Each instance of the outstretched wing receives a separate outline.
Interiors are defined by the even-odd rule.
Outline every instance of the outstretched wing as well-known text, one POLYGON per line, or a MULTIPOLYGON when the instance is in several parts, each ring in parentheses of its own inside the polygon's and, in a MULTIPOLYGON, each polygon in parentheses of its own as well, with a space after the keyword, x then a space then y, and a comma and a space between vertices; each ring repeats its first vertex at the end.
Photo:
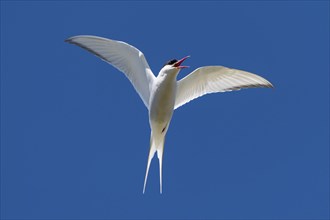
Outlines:
POLYGON ((70 38, 64 41, 70 43, 75 44, 85 49, 94 54, 115 67, 126 75, 143 101, 146 107, 149 108, 150 88, 155 78, 145 58, 143 53, 136 48, 124 42, 112 40, 95 36, 82 35, 80 36, 75 36, 70 38))
POLYGON ((201 67, 195 70, 191 73, 179 81, 177 85, 177 92, 174 110, 181 106, 190 101, 206 94, 220 92, 230 91, 235 90, 239 90, 243 88, 251 88, 262 87, 273 88, 273 86, 270 82, 263 78, 257 75, 247 72, 239 70, 227 68, 222 66, 208 66, 204 67, 201 67))

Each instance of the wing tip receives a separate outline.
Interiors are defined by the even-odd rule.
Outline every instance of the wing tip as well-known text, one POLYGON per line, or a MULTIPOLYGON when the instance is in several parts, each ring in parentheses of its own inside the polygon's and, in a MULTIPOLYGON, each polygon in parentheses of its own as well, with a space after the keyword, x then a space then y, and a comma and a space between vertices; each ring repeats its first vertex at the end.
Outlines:
POLYGON ((75 36, 71 37, 70 37, 64 40, 64 42, 73 44, 74 43, 73 39, 74 41, 75 36))
MULTIPOLYGON (((64 40, 64 42, 71 43, 75 43, 74 39, 75 40, 77 38, 90 38, 95 36, 89 35, 75 35, 77 36, 73 36, 68 38, 64 40)), ((98 38, 100 38, 99 36, 98 38)))
POLYGON ((275 88, 272 83, 271 84, 268 80, 267 83, 265 85, 266 88, 276 89, 275 88))

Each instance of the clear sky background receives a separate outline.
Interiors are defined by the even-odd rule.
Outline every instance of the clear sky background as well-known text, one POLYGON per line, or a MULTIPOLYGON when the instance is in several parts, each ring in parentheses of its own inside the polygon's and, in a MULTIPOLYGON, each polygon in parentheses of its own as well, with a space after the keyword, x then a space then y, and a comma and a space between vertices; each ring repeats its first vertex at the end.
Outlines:
POLYGON ((1 218, 6 219, 128 219, 187 218, 234 219, 329 219, 329 1, 266 1, 151 2, 63 1, 55 2, 1 1, 1 218), (118 70, 78 47, 64 42, 66 38, 81 34, 95 35, 128 42, 143 51, 155 75, 167 60, 192 55, 185 63, 191 67, 180 72, 179 79, 199 66, 220 65, 246 70, 263 76, 274 84, 275 89, 251 89, 205 96, 186 105, 175 111, 166 139, 163 169, 163 195, 159 194, 158 160, 154 158, 150 170, 146 194, 142 194, 149 144, 150 131, 147 110, 129 82, 118 70))

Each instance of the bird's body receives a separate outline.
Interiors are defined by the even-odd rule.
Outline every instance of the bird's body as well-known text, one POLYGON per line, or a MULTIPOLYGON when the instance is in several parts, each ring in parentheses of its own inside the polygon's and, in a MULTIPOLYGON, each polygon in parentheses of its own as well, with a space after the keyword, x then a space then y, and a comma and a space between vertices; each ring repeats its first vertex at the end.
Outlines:
POLYGON ((272 87, 272 84, 263 78, 257 75, 243 71, 228 68, 221 66, 212 66, 200 67, 179 81, 177 81, 177 76, 180 70, 187 67, 180 64, 188 57, 178 60, 171 60, 161 69, 157 77, 154 76, 142 52, 127 43, 94 36, 77 36, 67 39, 66 41, 77 45, 91 52, 112 65, 124 73, 131 82, 147 108, 149 112, 149 121, 151 130, 150 141, 150 147, 147 166, 144 183, 143 191, 144 193, 151 161, 156 152, 159 160, 160 184, 160 192, 162 192, 162 161, 166 134, 170 124, 174 110, 188 102, 203 95, 211 93, 238 90, 242 88, 265 87, 272 87))
POLYGON ((176 78, 177 74, 167 74, 160 72, 156 79, 152 88, 149 105, 150 107, 149 113, 150 125, 154 122, 162 125, 167 124, 170 120, 172 116, 174 108, 175 103, 176 89, 177 85, 176 78))
MULTIPOLYGON (((161 176, 162 168, 162 159, 164 147, 165 137, 173 114, 175 102, 177 84, 176 80, 177 74, 167 74, 161 71, 158 75, 154 82, 153 89, 151 93, 149 105, 149 121, 151 129, 150 148, 148 159, 148 163, 143 192, 145 191, 145 187, 149 168, 151 160, 156 151, 159 160, 160 176, 160 183, 162 183, 162 174, 161 176)), ((162 187, 160 185, 160 191, 162 191, 162 187)))

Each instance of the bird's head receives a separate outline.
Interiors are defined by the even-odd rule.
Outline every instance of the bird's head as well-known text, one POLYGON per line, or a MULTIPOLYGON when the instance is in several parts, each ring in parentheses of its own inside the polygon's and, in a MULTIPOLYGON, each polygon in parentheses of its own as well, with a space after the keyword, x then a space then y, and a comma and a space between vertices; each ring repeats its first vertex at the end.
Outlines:
POLYGON ((185 60, 190 56, 187 56, 179 60, 173 59, 169 61, 165 64, 161 70, 161 72, 165 73, 166 74, 177 74, 181 69, 186 68, 189 66, 184 66, 180 65, 182 64, 184 60, 185 60))

